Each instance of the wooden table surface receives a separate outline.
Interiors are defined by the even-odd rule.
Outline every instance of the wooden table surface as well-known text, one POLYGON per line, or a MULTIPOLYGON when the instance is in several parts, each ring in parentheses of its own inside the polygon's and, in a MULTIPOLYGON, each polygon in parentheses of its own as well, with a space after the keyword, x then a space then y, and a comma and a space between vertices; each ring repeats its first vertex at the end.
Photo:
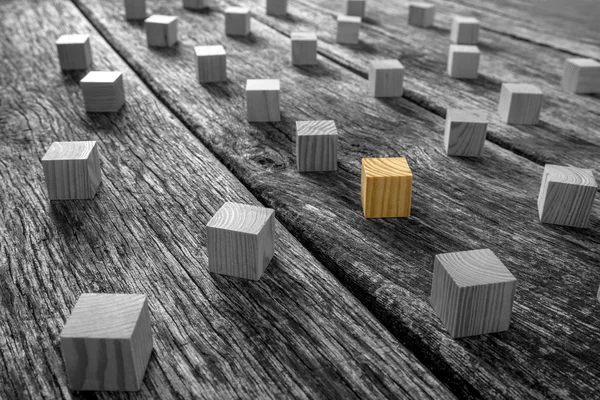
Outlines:
POLYGON ((591 168, 600 180, 600 95, 576 95, 560 89, 564 59, 577 55, 600 59, 599 6, 592 0, 561 1, 492 0, 438 0, 434 29, 408 27, 406 1, 369 0, 358 46, 335 44, 335 16, 344 10, 342 0, 289 0, 288 17, 265 16, 263 0, 247 0, 253 12, 252 35, 244 39, 224 36, 224 8, 236 1, 222 0, 208 12, 184 11, 179 0, 147 0, 149 13, 179 16, 179 44, 169 49, 147 48, 143 23, 125 21, 122 0, 6 0, 0 3, 0 85, 0 399, 115 398, 341 398, 600 399, 600 303, 596 297, 600 283, 600 195, 596 197, 589 230, 539 224, 536 202, 545 162, 591 168), (59 335, 80 293, 147 293, 155 345, 140 393, 69 391, 59 344, 59 335), (441 253, 490 247, 518 279, 511 326, 507 332, 452 340, 429 304, 434 255, 441 253), (226 200, 274 207, 277 218, 275 255, 261 281, 253 282, 208 273, 205 224, 226 200), (98 140, 104 182, 94 200, 49 202, 40 159, 53 141, 98 140), (414 175, 412 212, 409 219, 365 220, 360 203, 360 164, 363 157, 406 156, 414 175), (123 70, 127 104, 116 114, 85 113, 79 82, 85 72, 61 73, 54 41, 64 33, 89 33, 96 70, 123 70), (295 120, 334 119, 340 132, 337 173, 298 174, 295 167, 295 120), (491 121, 483 159, 448 158, 442 149, 445 107, 481 108, 491 121), (450 22, 454 14, 477 16, 482 21, 480 78, 456 81, 445 74, 450 22), (495 112, 502 81, 536 83, 545 93, 540 125, 515 127, 503 124, 495 112), (255 78, 281 79, 281 123, 247 123, 244 81, 255 78), (406 68, 404 96, 395 100, 368 97, 366 76, 371 59, 398 58, 406 68), (228 82, 206 85, 196 83, 193 46, 223 43, 228 53, 228 82), (290 66, 290 32, 315 29, 319 37, 319 63, 315 67, 290 66))

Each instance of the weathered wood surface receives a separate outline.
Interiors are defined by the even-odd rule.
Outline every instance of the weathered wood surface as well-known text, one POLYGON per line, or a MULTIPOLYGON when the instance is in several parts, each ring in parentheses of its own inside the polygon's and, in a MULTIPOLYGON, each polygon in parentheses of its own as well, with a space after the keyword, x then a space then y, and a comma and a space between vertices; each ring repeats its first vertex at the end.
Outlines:
POLYGON ((261 0, 251 0, 255 17, 287 35, 295 29, 319 30, 319 52, 363 76, 368 73, 369 63, 375 59, 398 58, 405 68, 404 97, 443 117, 447 107, 484 109, 489 115, 490 122, 488 139, 500 145, 541 164, 548 162, 593 169, 600 175, 600 134, 600 95, 582 96, 564 91, 560 86, 564 62, 569 55, 559 51, 487 31, 481 32, 479 46, 482 53, 479 69, 479 78, 474 80, 458 80, 446 75, 451 16, 431 30, 407 25, 407 4, 381 0, 371 0, 368 5, 368 15, 361 27, 361 43, 356 46, 341 46, 335 42, 335 17, 342 9, 338 3, 327 0, 300 0, 290 3, 289 17, 285 19, 266 16, 262 10, 261 0), (545 95, 540 124, 536 126, 508 126, 502 122, 496 111, 502 82, 520 82, 533 84, 541 88, 545 95))
MULTIPOLYGON (((444 120, 405 99, 380 100, 367 97, 367 81, 321 57, 317 66, 298 68, 289 65, 290 41, 259 22, 254 23, 252 36, 241 40, 222 36, 223 16, 221 12, 189 13, 166 1, 155 2, 153 11, 179 15, 182 40, 176 49, 158 52, 145 48, 141 29, 122 20, 115 2, 79 1, 75 2, 176 115, 256 194, 264 205, 275 208, 281 221, 405 344, 460 397, 507 398, 593 398, 600 383, 600 350, 596 344, 600 329, 600 306, 595 298, 600 277, 597 266, 600 259, 600 211, 596 200, 590 230, 575 230, 538 224, 536 204, 543 168, 489 142, 480 160, 445 157, 443 146, 444 120), (434 254, 475 248, 491 248, 521 283, 517 291, 511 329, 505 333, 452 341, 429 304, 434 254), (410 219, 365 220, 360 202, 360 173, 361 157, 407 156, 414 175, 413 202, 410 219), (337 174, 299 174, 295 169, 294 146, 295 120, 335 118, 339 131, 340 152, 337 174), (248 124, 245 119, 245 80, 252 76, 276 76, 282 80, 282 121, 274 124, 248 124), (195 85, 192 58, 193 46, 220 42, 228 51, 228 82, 209 86, 195 85)), ((302 29, 293 1, 291 17, 277 21, 302 29)))
MULTIPOLYGON (((69 2, 49 1, 29 2, 11 1, 0 4, 2 75, 0 177, 0 399, 119 398, 342 398, 453 397, 346 289, 277 222, 276 255, 259 283, 208 274, 205 225, 225 200, 255 204, 259 202, 166 109, 69 2), (147 293, 155 345, 140 394, 90 393, 84 395, 69 392, 59 346, 59 332, 81 292, 147 293), (40 159, 53 140, 98 140, 105 181, 94 201, 48 202, 40 159), (128 104, 117 114, 85 114, 78 80, 83 74, 60 74, 54 41, 60 32, 90 32, 95 54, 95 68, 123 70, 128 104)), ((193 57, 188 62, 193 72, 193 57)))

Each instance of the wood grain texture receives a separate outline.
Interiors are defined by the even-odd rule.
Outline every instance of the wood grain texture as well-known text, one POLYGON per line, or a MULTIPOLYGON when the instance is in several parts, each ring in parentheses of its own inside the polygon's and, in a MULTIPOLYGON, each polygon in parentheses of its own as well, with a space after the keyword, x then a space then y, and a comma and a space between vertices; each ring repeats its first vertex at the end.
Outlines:
POLYGON ((446 115, 446 121, 444 135, 444 147, 447 155, 451 156, 474 157, 480 157, 483 152, 486 140, 487 128, 487 121, 484 115, 478 110, 466 110, 448 109, 446 115))
POLYGON ((365 18, 366 0, 346 0, 345 9, 345 14, 351 16, 356 16, 361 18, 365 18))
MULTIPOLYGON (((594 299, 600 277, 597 267, 600 251, 598 199, 592 212, 591 229, 584 232, 539 224, 536 203, 543 168, 489 142, 483 159, 448 158, 443 151, 444 119, 420 108, 406 98, 383 100, 366 97, 366 80, 322 57, 316 67, 293 68, 289 62, 289 40, 257 21, 251 39, 222 38, 223 13, 180 13, 180 31, 187 35, 167 65, 145 46, 143 34, 123 22, 110 6, 80 0, 76 2, 163 100, 267 206, 276 210, 278 217, 379 319, 461 398, 593 398, 600 381, 600 351, 591 339, 599 335, 599 303, 594 299), (491 248, 520 281, 509 332, 453 342, 428 303, 434 254, 474 248, 491 248), (395 157, 406 154, 415 178, 410 219, 364 219, 359 198, 361 157, 395 157), (294 125, 297 120, 328 119, 334 116, 340 133, 337 174, 298 174, 295 164, 294 125), (246 124, 244 84, 250 73, 255 76, 278 76, 287 91, 282 121, 275 124, 246 124), (230 55, 229 84, 200 90, 195 87, 190 59, 195 45, 222 40, 230 55)), ((355 51, 335 44, 335 15, 300 0, 289 4, 290 20, 262 16, 263 2, 251 3, 256 16, 285 32, 318 28, 327 39, 318 45, 352 54, 352 65, 363 65, 355 60, 376 58, 369 41, 355 51)), ((439 62, 435 39, 417 51, 434 50, 434 55, 405 57, 414 66, 419 59, 423 71, 413 70, 405 79, 425 90, 432 83, 415 79, 413 75, 435 71, 437 88, 426 92, 431 101, 460 96, 464 85, 444 75, 449 32, 415 29, 411 41, 386 26, 396 39, 407 40, 406 50, 418 47, 412 42, 422 33, 443 36, 443 56, 439 62), (456 83, 451 96, 441 88, 449 80, 456 83)), ((545 126, 535 154, 543 154, 562 132, 545 126)), ((590 142, 560 150, 561 157, 574 160, 590 142)), ((496 115, 499 85, 493 89, 493 107, 483 109, 490 121, 500 121, 496 115)), ((487 104, 486 91, 479 88, 474 98, 480 106, 487 104)), ((376 0, 369 3, 369 16, 377 4, 376 0)), ((506 124, 494 123, 494 130, 506 124)), ((406 49, 396 41, 396 49, 406 49)), ((161 5, 171 11, 169 2, 161 5)), ((352 71, 366 71, 363 66, 352 71)))
POLYGON ((79 83, 81 88, 86 112, 117 112, 125 104, 125 94, 122 71, 91 71, 84 76, 79 83))
POLYGON ((582 228, 588 228, 596 192, 598 188, 592 170, 547 164, 544 169, 538 200, 538 209, 540 222, 582 228))
POLYGON ((476 79, 478 76, 478 72, 480 56, 480 52, 478 46, 450 44, 449 48, 447 66, 447 72, 450 77, 461 79, 476 79))
POLYGON ((223 82, 227 80, 227 72, 226 51, 222 45, 212 45, 210 46, 197 46, 194 48, 196 59, 196 75, 199 83, 223 82))
MULTIPOLYGON (((241 281, 208 273, 205 224, 226 200, 260 205, 256 199, 152 94, 70 2, 57 1, 0 3, 0 12, 9 17, 0 19, 2 57, 7 60, 2 76, 12 83, 3 91, 0 160, 0 399, 70 399, 74 398, 127 399, 134 396, 116 393, 90 393, 83 396, 69 391, 59 345, 59 332, 81 292, 147 293, 155 348, 137 399, 292 398, 368 398, 404 396, 433 399, 454 397, 277 221, 276 255, 260 282, 241 281), (98 68, 124 71, 129 102, 117 115, 85 114, 81 107, 80 74, 62 75, 57 68, 54 41, 59 31, 90 31, 98 68), (86 140, 102 142, 101 159, 106 187, 93 202, 47 203, 40 159, 52 141, 86 140)), ((110 3, 110 12, 139 36, 130 45, 143 47, 169 71, 175 64, 161 62, 167 51, 158 53, 147 48, 143 30, 124 21, 120 0, 110 3)), ((189 89, 200 93, 193 72, 193 46, 186 44, 183 81, 189 89)), ((242 84, 237 95, 242 111, 244 98, 242 84)), ((222 14, 217 27, 222 28, 222 14)))
POLYGON ((288 0, 266 0, 266 13, 269 15, 281 16, 285 16, 287 13, 287 8, 288 0))
POLYGON ((79 298, 60 335, 60 344, 71 390, 98 391, 139 391, 153 346, 147 296, 142 294, 110 294, 84 293, 79 298))
POLYGON ((317 36, 315 32, 292 32, 290 36, 291 40, 291 61, 293 65, 313 65, 317 64, 317 36))
POLYGON ((246 85, 247 120, 250 122, 275 122, 280 120, 280 81, 277 79, 248 79, 246 85))
POLYGON ((341 15, 337 17, 337 27, 336 42, 342 44, 359 44, 359 39, 361 23, 361 17, 341 15))
POLYGON ((170 47, 177 43, 178 39, 177 30, 177 17, 164 15, 157 15, 155 14, 145 19, 144 27, 146 32, 147 42, 148 46, 157 47, 170 47))
POLYGON ((319 121, 296 121, 296 158, 297 168, 299 172, 312 172, 337 171, 338 133, 334 120, 321 120, 319 121))
POLYGON ((563 88, 572 92, 581 94, 594 93, 600 93, 600 62, 592 59, 578 58, 570 58, 565 61, 563 75, 561 83, 563 88))
POLYGON ((147 18, 146 4, 146 0, 124 0, 125 14, 125 18, 128 20, 142 20, 147 18))
POLYGON ((476 45, 479 40, 479 33, 480 23, 478 19, 470 17, 457 16, 453 18, 451 28, 450 37, 451 43, 466 45, 476 45))
POLYGON ((408 24, 413 26, 422 27, 426 28, 434 25, 435 15, 435 5, 430 3, 418 2, 413 2, 408 4, 408 24))
POLYGON ((210 272, 253 280, 259 280, 269 264, 274 254, 274 246, 275 224, 274 210, 256 206, 236 203, 226 202, 215 214, 207 224, 207 247, 210 272))
POLYGON ((403 65, 396 59, 391 60, 376 60, 371 62, 369 73, 368 91, 371 96, 378 97, 401 97, 403 92, 404 70, 403 65))
POLYGON ((362 158, 361 183, 361 197, 364 215, 367 218, 379 218, 410 217, 413 176, 405 157, 396 157, 394 158, 362 158))
POLYGON ((92 55, 89 35, 85 34, 73 34, 71 35, 62 35, 57 39, 56 43, 61 70, 86 70, 92 63, 92 55))
POLYGON ((248 36, 251 31, 251 17, 250 10, 246 7, 228 7, 225 11, 225 31, 226 35, 233 36, 248 36))
POLYGON ((502 83, 498 105, 498 113, 504 122, 515 125, 534 125, 539 123, 539 118, 542 106, 543 98, 543 94, 541 90, 534 85, 522 83, 502 83))
POLYGON ((495 254, 490 249, 483 249, 441 254, 437 255, 434 260, 434 268, 431 293, 431 304, 453 338, 457 338, 505 331, 509 328, 517 280, 495 254))

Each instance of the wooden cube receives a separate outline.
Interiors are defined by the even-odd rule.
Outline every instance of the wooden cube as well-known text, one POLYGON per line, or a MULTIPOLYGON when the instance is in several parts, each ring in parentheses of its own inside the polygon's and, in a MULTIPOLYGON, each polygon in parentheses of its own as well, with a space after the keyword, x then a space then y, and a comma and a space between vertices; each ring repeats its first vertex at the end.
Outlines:
POLYGON ((451 28, 451 41, 456 44, 471 45, 476 45, 478 42, 480 23, 478 19, 471 17, 456 16, 453 20, 451 28))
POLYGON ((435 256, 433 277, 431 293, 431 303, 436 313, 443 323, 451 336, 455 338, 506 331, 509 327, 516 285, 516 279, 495 254, 489 249, 476 250, 441 254, 435 256))
POLYGON ((530 84, 510 83, 502 83, 501 92, 499 101, 498 112, 501 118, 505 123, 510 124, 534 125, 538 123, 542 104, 543 93, 538 87, 530 84))
POLYGON ((540 222, 580 228, 588 228, 597 187, 592 169, 586 169, 546 164, 544 170, 538 200, 538 209, 540 222))
POLYGON ((92 199, 96 194, 101 183, 102 178, 96 141, 82 141, 80 142, 54 142, 43 157, 42 162, 48 194, 50 200, 92 199))
POLYGON ((291 32, 292 56, 292 65, 312 65, 317 64, 317 35, 313 32, 291 32))
POLYGON ((365 16, 366 1, 364 0, 346 0, 346 15, 352 16, 356 16, 362 18, 366 17, 365 16))
POLYGON ((194 10, 202 10, 207 8, 213 5, 213 0, 183 0, 183 6, 185 9, 194 10))
POLYGON ((476 79, 478 76, 478 72, 480 52, 477 46, 463 45, 450 45, 449 50, 447 70, 449 76, 454 78, 467 79, 476 79))
POLYGON ((337 21, 338 23, 336 41, 337 43, 346 44, 359 44, 359 36, 361 21, 361 17, 352 16, 348 16, 342 15, 337 17, 337 21))
POLYGON ((222 45, 214 45, 210 46, 197 46, 194 48, 196 57, 196 70, 198 82, 203 83, 226 81, 227 79, 226 62, 226 51, 222 45))
POLYGON ((296 128, 297 132, 296 141, 296 151, 297 167, 299 172, 310 172, 333 171, 337 170, 337 159, 338 133, 334 120, 319 120, 317 121, 296 121, 296 128))
POLYGON ((371 62, 369 73, 368 87, 370 95, 376 97, 401 97, 403 92, 404 67, 397 59, 389 59, 387 60, 377 60, 371 62))
POLYGON ((487 121, 483 112, 478 110, 469 110, 447 109, 444 141, 446 154, 450 156, 477 157, 481 156, 484 148, 487 130, 487 121))
POLYGON ((86 112, 116 112, 122 107, 125 102, 125 97, 123 80, 123 76, 122 72, 116 71, 91 71, 79 82, 82 89, 86 112))
POLYGON ((207 246, 210 272, 254 280, 260 279, 274 255, 274 237, 275 225, 274 210, 267 208, 230 202, 226 202, 215 214, 207 224, 207 246))
POLYGON ((174 16, 156 15, 152 15, 145 20, 145 27, 147 38, 147 42, 148 46, 157 47, 169 47, 174 45, 178 41, 177 32, 177 22, 178 18, 174 16))
POLYGON ((249 79, 246 86, 247 108, 247 119, 251 122, 257 122, 280 121, 280 83, 279 79, 249 79))
POLYGON ((56 42, 61 70, 85 70, 91 65, 92 61, 90 38, 88 34, 75 34, 71 35, 62 35, 56 42))
POLYGON ((600 62, 592 59, 580 58, 571 58, 566 60, 562 80, 562 87, 567 90, 577 93, 600 93, 600 62))
POLYGON ((361 197, 364 215, 367 218, 410 217, 412 185, 412 173, 405 157, 398 158, 362 158, 361 185, 361 197))
POLYGON ((72 390, 85 391, 136 391, 140 390, 145 372, 153 347, 153 342, 147 296, 140 294, 98 294, 86 293, 81 295, 60 335, 60 343, 68 377, 69 386, 72 390))
POLYGON ((287 5, 288 1, 286 0, 266 0, 266 14, 270 15, 279 16, 285 16, 287 13, 287 5))
POLYGON ((250 9, 246 7, 228 7, 225 11, 225 29, 226 35, 233 36, 246 36, 250 34, 251 28, 251 18, 250 9))
POLYGON ((141 20, 146 19, 147 15, 146 8, 146 0, 125 0, 125 12, 127 20, 141 20))
POLYGON ((428 27, 433 26, 434 22, 435 14, 435 5, 433 4, 421 2, 409 3, 408 23, 411 25, 421 27, 428 27))

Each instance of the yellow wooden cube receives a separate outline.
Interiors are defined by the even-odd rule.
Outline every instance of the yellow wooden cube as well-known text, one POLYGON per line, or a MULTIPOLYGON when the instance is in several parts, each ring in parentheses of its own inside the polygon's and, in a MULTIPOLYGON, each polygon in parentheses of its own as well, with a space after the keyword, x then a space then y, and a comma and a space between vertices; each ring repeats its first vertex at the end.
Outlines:
POLYGON ((362 158, 361 186, 361 196, 364 215, 367 218, 375 218, 406 217, 410 216, 412 185, 412 173, 407 162, 406 158, 402 157, 396 158, 362 158))

